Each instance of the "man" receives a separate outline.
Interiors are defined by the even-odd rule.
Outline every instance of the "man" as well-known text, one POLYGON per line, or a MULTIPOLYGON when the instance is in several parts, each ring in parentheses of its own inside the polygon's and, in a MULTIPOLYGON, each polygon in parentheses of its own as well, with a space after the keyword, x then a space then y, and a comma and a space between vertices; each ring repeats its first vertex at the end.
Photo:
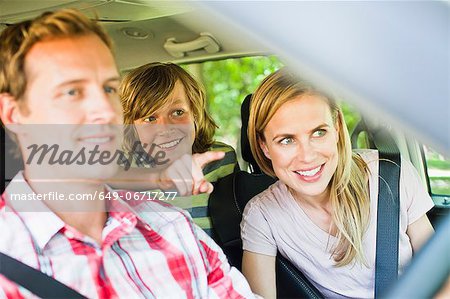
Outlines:
MULTIPOLYGON (((53 142, 65 149, 110 152, 120 147, 120 130, 114 126, 122 124, 122 114, 117 93, 119 77, 112 53, 110 40, 100 27, 78 12, 71 9, 42 15, 33 20, 10 26, 0 35, 0 116, 3 124, 13 133, 22 153, 25 167, 8 186, 0 201, 0 251, 50 276, 89 298, 232 298, 254 297, 245 279, 236 269, 230 267, 219 247, 181 211, 157 202, 146 202, 136 205, 124 204, 128 196, 134 197, 134 193, 110 190, 102 183, 111 179, 118 170, 115 163, 81 163, 87 160, 77 160, 78 163, 56 163, 47 155, 37 162, 31 161, 33 145, 53 142), (84 201, 80 205, 72 199, 80 196, 97 199, 84 201), (57 196, 60 200, 47 200, 57 196)), ((32 297, 29 291, 0 274, 0 298, 32 297)), ((197 172, 194 176, 194 192, 202 192, 211 189, 202 182, 197 172)), ((217 157, 199 156, 196 163, 200 166, 217 157)), ((71 151, 66 151, 58 160, 68 162, 71 151)))

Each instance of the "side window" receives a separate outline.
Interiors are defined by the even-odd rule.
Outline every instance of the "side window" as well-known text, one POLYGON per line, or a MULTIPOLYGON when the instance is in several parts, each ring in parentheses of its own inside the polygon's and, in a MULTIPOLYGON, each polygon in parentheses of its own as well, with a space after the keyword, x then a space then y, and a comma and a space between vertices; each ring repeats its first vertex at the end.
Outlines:
MULTIPOLYGON (((426 170, 428 175, 429 181, 430 190, 432 195, 441 196, 450 196, 450 160, 430 147, 424 146, 424 152, 426 163, 426 170)), ((450 199, 447 199, 446 202, 448 201, 448 205, 450 205, 450 199)))
MULTIPOLYGON (((181 65, 200 82, 204 85, 207 97, 208 109, 218 126, 215 136, 216 140, 224 142, 234 147, 237 152, 241 167, 246 167, 241 158, 239 140, 241 124, 240 113, 241 103, 247 95, 254 92, 257 87, 265 77, 282 67, 283 63, 275 56, 253 56, 249 57, 244 57, 194 63, 181 65)), ((342 100, 339 100, 349 132, 351 133, 361 118, 359 113, 356 108, 342 100)), ((368 148, 365 132, 358 135, 357 144, 353 147, 362 148, 368 148)))
MULTIPOLYGON (((275 56, 254 56, 248 57, 235 58, 183 65, 182 66, 192 74, 204 85, 206 91, 208 103, 208 109, 219 127, 216 131, 216 139, 227 143, 238 149, 238 140, 241 123, 240 122, 240 106, 246 95, 254 92, 256 88, 265 77, 282 67, 283 63, 275 56)), ((339 101, 341 106, 349 132, 352 132, 354 128, 361 118, 357 110, 352 106, 343 101, 339 101)), ((366 148, 365 136, 364 132, 358 139, 358 148, 366 148)))
POLYGON ((198 81, 202 82, 205 88, 208 102, 208 109, 219 128, 216 131, 215 138, 228 144, 238 150, 238 140, 241 126, 240 111, 241 103, 247 95, 254 92, 256 88, 265 77, 282 67, 283 63, 275 56, 253 56, 251 57, 232 58, 223 60, 209 61, 201 63, 183 65, 183 67, 196 77, 198 81))
MULTIPOLYGON (((350 134, 352 134, 355 129, 357 125, 361 120, 361 116, 359 112, 355 107, 348 103, 341 100, 340 105, 341 109, 343 113, 347 128, 350 134)), ((361 132, 358 136, 357 140, 357 144, 352 144, 353 148, 357 148, 360 149, 365 148, 369 148, 368 143, 367 135, 366 132, 361 132)))

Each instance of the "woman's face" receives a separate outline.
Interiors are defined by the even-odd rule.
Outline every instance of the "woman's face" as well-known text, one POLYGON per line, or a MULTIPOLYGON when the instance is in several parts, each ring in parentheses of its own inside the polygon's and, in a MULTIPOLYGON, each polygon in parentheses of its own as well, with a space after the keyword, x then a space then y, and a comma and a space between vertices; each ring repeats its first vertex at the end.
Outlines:
POLYGON ((265 141, 259 143, 266 156, 271 160, 276 176, 289 187, 293 193, 294 197, 316 199, 327 195, 327 187, 337 167, 338 161, 338 151, 337 147, 338 137, 338 130, 335 126, 328 103, 322 97, 315 95, 303 95, 287 102, 278 109, 264 130, 265 141))
POLYGON ((178 81, 169 97, 168 104, 162 107, 153 114, 134 121, 135 127, 142 145, 147 152, 154 144, 153 157, 157 151, 162 151, 166 154, 164 160, 168 158, 172 161, 177 159, 184 154, 190 154, 192 150, 192 146, 195 138, 195 130, 193 114, 182 83, 178 81))

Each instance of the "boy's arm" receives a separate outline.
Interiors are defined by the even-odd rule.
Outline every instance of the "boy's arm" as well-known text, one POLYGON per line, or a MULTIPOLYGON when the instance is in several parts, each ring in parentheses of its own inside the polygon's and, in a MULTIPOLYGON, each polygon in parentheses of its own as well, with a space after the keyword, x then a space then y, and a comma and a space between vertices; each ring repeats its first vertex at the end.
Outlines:
POLYGON ((212 161, 218 160, 223 158, 224 152, 205 152, 205 153, 190 155, 184 155, 180 158, 172 163, 168 167, 162 168, 156 168, 132 167, 126 170, 121 167, 115 176, 106 183, 115 189, 122 189, 138 191, 143 191, 153 189, 157 189, 166 190, 176 188, 181 196, 203 193, 211 193, 213 188, 211 184, 205 180, 202 169, 205 165, 212 161))
POLYGON ((155 171, 147 168, 142 168, 134 167, 126 170, 122 167, 120 167, 115 176, 108 180, 107 184, 115 189, 121 189, 137 191, 143 191, 151 189, 158 189, 159 187, 158 181, 160 176, 159 171, 155 171))

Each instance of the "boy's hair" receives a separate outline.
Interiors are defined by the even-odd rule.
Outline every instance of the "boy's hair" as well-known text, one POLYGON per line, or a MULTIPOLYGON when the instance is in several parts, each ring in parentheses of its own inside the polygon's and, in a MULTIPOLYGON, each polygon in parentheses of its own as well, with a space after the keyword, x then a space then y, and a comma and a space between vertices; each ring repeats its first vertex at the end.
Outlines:
POLYGON ((25 59, 27 54, 34 45, 40 41, 71 37, 78 37, 92 34, 97 35, 112 51, 112 43, 110 38, 100 25, 88 18, 79 11, 71 9, 66 9, 54 12, 47 12, 34 19, 21 22, 8 27, 0 34, 0 93, 8 93, 15 98, 21 105, 24 101, 23 97, 27 86, 27 80, 25 72, 25 59))
MULTIPOLYGON (((206 102, 204 90, 200 84, 186 71, 181 67, 172 63, 164 63, 154 62, 138 67, 123 77, 120 90, 122 106, 124 111, 124 123, 132 126, 135 120, 151 115, 161 108, 169 104, 169 97, 178 81, 183 85, 194 118, 195 132, 195 137, 192 149, 193 153, 199 153, 207 151, 213 143, 215 130, 217 126, 206 110, 206 102)), ((130 136, 130 144, 125 139, 125 147, 131 149, 134 140, 138 140, 137 136, 133 136, 132 132, 127 132, 126 136, 130 136)))

